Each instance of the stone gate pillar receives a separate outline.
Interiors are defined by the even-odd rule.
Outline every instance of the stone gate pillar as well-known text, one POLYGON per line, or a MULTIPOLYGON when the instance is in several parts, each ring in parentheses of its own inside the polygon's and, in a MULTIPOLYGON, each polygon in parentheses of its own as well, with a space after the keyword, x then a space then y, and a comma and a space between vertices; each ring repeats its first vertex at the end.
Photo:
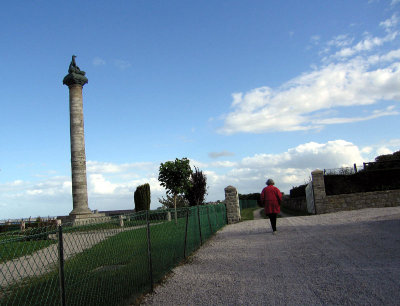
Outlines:
POLYGON ((227 216, 228 224, 238 223, 241 219, 240 209, 239 202, 238 193, 236 188, 232 186, 228 186, 224 189, 225 191, 225 201, 227 216))
POLYGON ((322 170, 317 169, 311 172, 314 197, 315 213, 318 214, 325 213, 324 200, 326 196, 325 186, 324 179, 324 174, 322 170))

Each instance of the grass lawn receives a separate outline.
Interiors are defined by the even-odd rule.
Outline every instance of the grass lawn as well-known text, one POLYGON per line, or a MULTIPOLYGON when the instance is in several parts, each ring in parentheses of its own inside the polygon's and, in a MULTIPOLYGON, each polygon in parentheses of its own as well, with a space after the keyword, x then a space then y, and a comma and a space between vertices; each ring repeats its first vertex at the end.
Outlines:
POLYGON ((242 210, 241 213, 241 220, 243 221, 254 220, 254 211, 260 209, 260 207, 255 207, 251 208, 247 208, 242 210))
MULTIPOLYGON (((77 254, 66 261, 64 266, 66 298, 67 305, 111 305, 124 304, 128 298, 137 297, 150 289, 150 279, 148 254, 147 231, 146 226, 126 231, 110 237, 88 249, 77 254)), ((150 228, 153 279, 155 283, 163 279, 164 275, 184 259, 184 246, 186 222, 186 218, 179 218, 177 225, 174 221, 153 224, 150 228)), ((8 287, 4 292, 0 287, 0 304, 4 304, 54 305, 59 304, 59 281, 58 270, 55 266, 53 272, 48 273, 8 287)), ((197 214, 192 214, 189 218, 187 249, 189 254, 200 246, 199 229, 197 214)), ((203 242, 211 233, 206 214, 202 219, 203 242)), ((75 243, 79 245, 79 239, 75 243)))
POLYGON ((29 255, 43 248, 45 248, 57 242, 56 240, 37 240, 25 241, 25 236, 13 235, 9 235, 5 236, 0 236, 0 263, 17 258, 23 256, 29 255))
MULTIPOLYGON (((67 260, 64 265, 66 300, 68 305, 112 305, 119 304, 136 293, 139 294, 150 289, 150 280, 148 256, 147 233, 147 228, 139 228, 120 233, 105 240, 67 260)), ((173 222, 167 224, 153 225, 151 229, 153 261, 153 274, 155 281, 161 278, 160 274, 173 263, 168 257, 183 259, 183 247, 185 219, 179 221, 177 225, 173 222)), ((44 275, 32 278, 28 281, 10 286, 7 290, 5 303, 15 304, 44 305, 54 305, 59 304, 59 294, 58 271, 56 266, 53 271, 44 275)), ((75 241, 78 246, 79 241, 75 241)))

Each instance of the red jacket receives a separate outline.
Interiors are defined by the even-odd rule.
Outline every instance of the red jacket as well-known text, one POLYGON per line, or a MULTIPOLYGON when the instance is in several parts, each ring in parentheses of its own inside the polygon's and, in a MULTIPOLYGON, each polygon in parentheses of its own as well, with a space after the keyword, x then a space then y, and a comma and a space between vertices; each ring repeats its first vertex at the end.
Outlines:
POLYGON ((273 185, 269 185, 262 190, 261 195, 261 202, 264 206, 265 212, 267 214, 276 213, 280 213, 280 203, 282 199, 282 195, 279 189, 273 185))

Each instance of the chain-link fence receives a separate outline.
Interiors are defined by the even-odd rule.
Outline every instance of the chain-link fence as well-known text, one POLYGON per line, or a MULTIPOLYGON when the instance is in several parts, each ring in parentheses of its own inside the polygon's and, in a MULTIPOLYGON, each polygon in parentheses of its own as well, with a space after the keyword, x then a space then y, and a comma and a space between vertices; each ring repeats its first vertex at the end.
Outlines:
POLYGON ((213 234, 227 224, 225 204, 177 209, 175 218, 175 210, 148 211, 111 219, 107 222, 96 224, 77 226, 66 224, 59 226, 49 226, 0 234, 0 305, 116 305, 127 304, 146 292, 152 290, 153 284, 158 282, 175 266, 194 251, 213 234))
POLYGON ((239 202, 240 210, 248 208, 253 208, 258 207, 258 205, 257 200, 249 200, 247 199, 243 200, 245 199, 241 200, 243 199, 239 200, 239 202))
POLYGON ((355 164, 351 167, 345 167, 330 169, 324 169, 324 175, 326 176, 339 175, 352 175, 361 171, 380 171, 389 170, 400 169, 400 160, 386 160, 388 161, 370 162, 365 162, 361 165, 357 165, 355 164))
POLYGON ((364 166, 362 165, 357 165, 355 163, 353 167, 345 167, 329 169, 324 169, 324 175, 327 176, 332 175, 351 175, 356 173, 364 169, 364 166))

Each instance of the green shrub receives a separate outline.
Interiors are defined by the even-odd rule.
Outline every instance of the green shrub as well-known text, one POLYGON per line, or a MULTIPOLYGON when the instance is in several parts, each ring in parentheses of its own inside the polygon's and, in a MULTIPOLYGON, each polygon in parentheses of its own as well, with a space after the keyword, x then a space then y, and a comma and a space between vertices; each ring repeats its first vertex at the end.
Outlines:
POLYGON ((35 227, 37 228, 32 227, 28 228, 24 231, 25 239, 26 241, 37 240, 48 240, 49 238, 49 231, 48 227, 42 226, 40 227, 35 227))
POLYGON ((296 187, 293 187, 290 191, 290 198, 306 197, 306 195, 305 190, 308 184, 304 184, 296 187))
POLYGON ((134 193, 135 211, 137 212, 150 209, 151 196, 150 191, 150 185, 147 183, 137 187, 136 191, 134 193))
POLYGON ((330 175, 324 176, 326 195, 332 195, 365 192, 389 190, 400 189, 400 169, 391 169, 371 171, 360 171, 352 175, 330 175))

